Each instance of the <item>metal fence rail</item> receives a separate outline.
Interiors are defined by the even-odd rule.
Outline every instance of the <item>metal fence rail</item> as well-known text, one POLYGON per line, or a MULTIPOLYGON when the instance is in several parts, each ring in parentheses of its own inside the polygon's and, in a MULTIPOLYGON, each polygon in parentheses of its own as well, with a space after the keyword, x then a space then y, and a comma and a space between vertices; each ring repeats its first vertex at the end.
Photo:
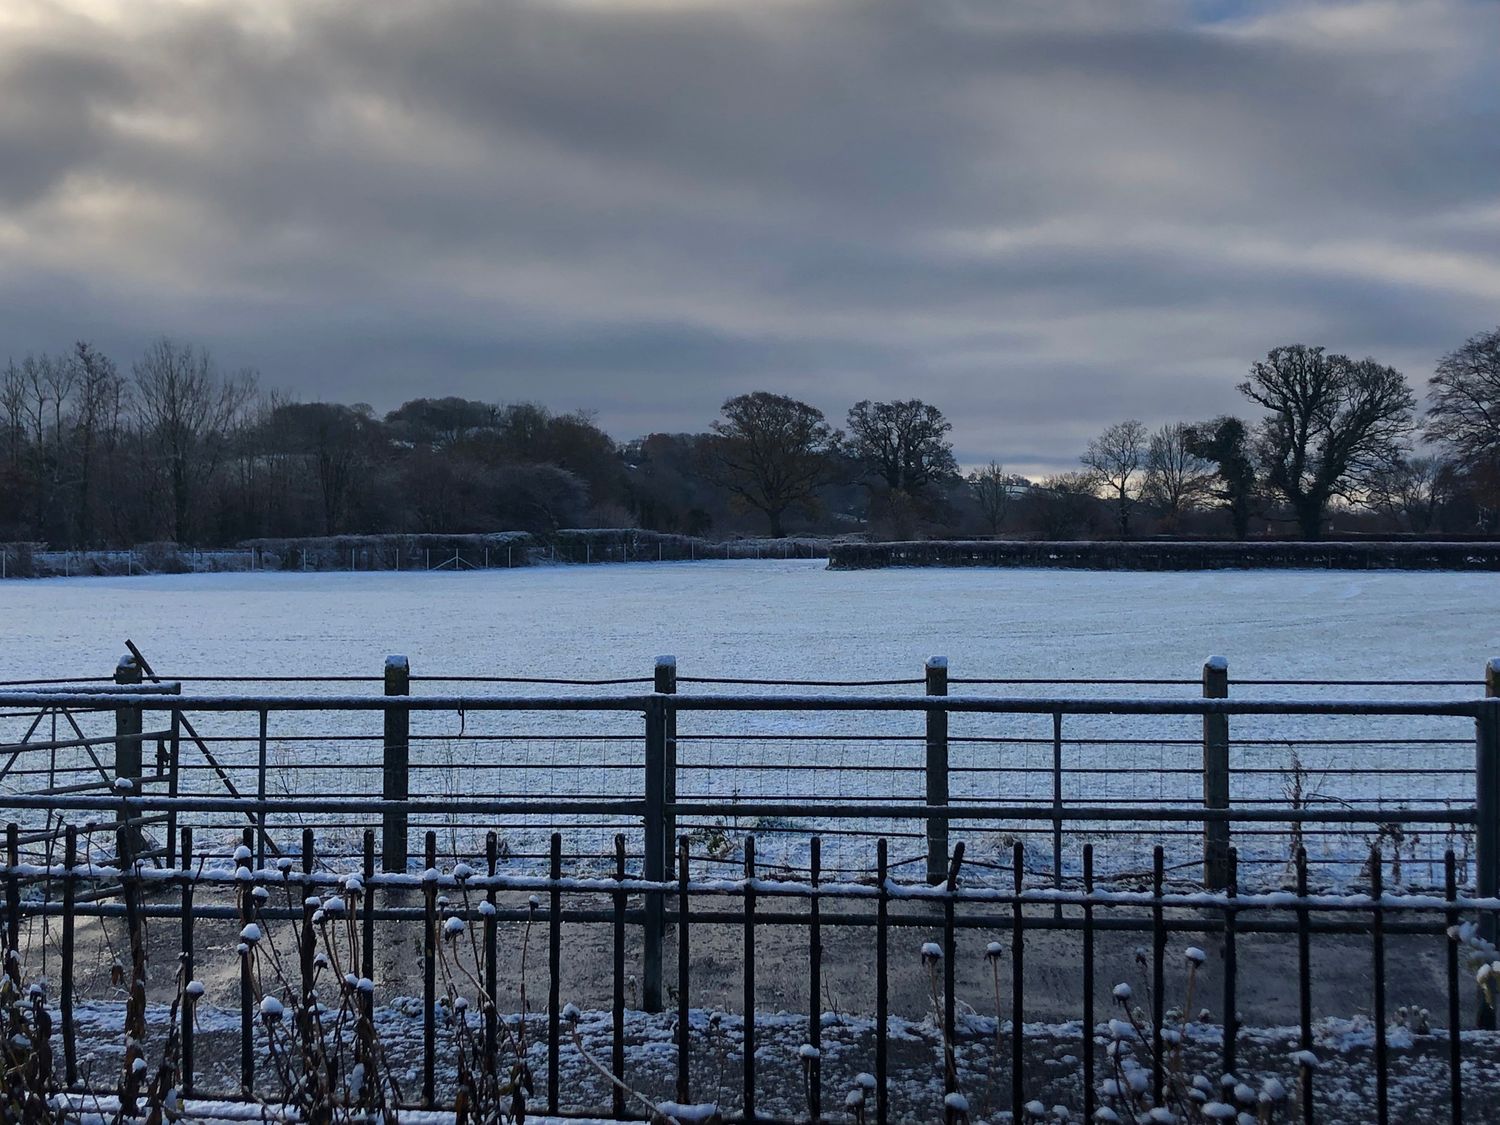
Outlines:
MULTIPOLYGON (((1463 1027, 1492 1024, 1472 985, 1462 924, 1496 917, 1500 900, 1462 895, 1450 851, 1440 894, 1387 894, 1382 855, 1369 857, 1370 883, 1357 894, 1309 894, 1306 856, 1296 858, 1292 892, 1262 895, 1241 889, 1231 846, 1223 892, 1180 889, 1167 878, 1163 848, 1153 849, 1148 883, 1131 893, 1095 885, 1093 846, 1083 849, 1084 877, 1075 890, 1036 886, 1026 876, 1024 845, 1014 844, 1005 885, 970 885, 961 844, 937 886, 894 878, 884 838, 872 880, 832 881, 821 868, 816 838, 806 880, 767 879, 757 863, 754 837, 742 841, 743 867, 735 880, 695 878, 690 838, 678 839, 671 873, 644 879, 617 838, 609 872, 564 875, 561 835, 550 837, 548 872, 533 877, 505 873, 491 833, 479 868, 440 862, 435 832, 424 835, 422 873, 379 873, 375 831, 365 831, 358 864, 326 864, 309 829, 298 860, 256 867, 247 834, 233 865, 209 866, 184 828, 176 866, 86 863, 72 827, 56 864, 23 864, 14 824, 0 875, 5 890, 4 965, 18 986, 32 981, 38 960, 52 953, 59 1071, 69 1091, 131 1100, 129 1047, 118 1067, 89 1070, 81 1062, 140 1020, 140 1054, 175 1069, 173 1080, 188 1099, 286 1100, 291 1022, 343 988, 314 955, 327 948, 352 980, 351 1011, 390 1057, 406 1050, 416 1077, 401 1097, 410 1106, 452 1106, 464 1034, 528 1068, 537 1102, 549 1112, 639 1118, 643 1105, 717 1103, 726 1120, 826 1120, 842 1102, 857 1070, 874 1074, 865 1120, 963 1118, 954 1100, 920 1100, 927 1085, 1028 1121, 1026 1103, 1065 1088, 1090 1121, 1125 1040, 1148 1076, 1155 1104, 1168 1104, 1191 1070, 1281 1079, 1302 1121, 1349 1120, 1346 1096, 1319 1077, 1322 1064, 1358 1067, 1375 1101, 1358 1107, 1357 1120, 1405 1120, 1445 1105, 1452 1121, 1487 1119, 1498 1097, 1473 1066, 1500 1045, 1463 1027), (1283 949, 1296 974, 1295 1052, 1265 1050, 1266 1037, 1240 1016, 1262 1002, 1239 968, 1240 958, 1268 945, 1283 949), (564 991, 563 954, 582 932, 603 927, 612 967, 592 1038, 576 1032, 581 1016, 564 991), (652 958, 631 936, 658 917, 667 929, 676 982, 668 1012, 645 1025, 629 994, 637 957, 652 958), (87 931, 121 927, 129 978, 115 1028, 81 982, 87 931), (827 1014, 824 950, 842 931, 866 935, 859 948, 873 991, 857 1009, 827 1014), (755 952, 780 933, 778 951, 800 951, 800 1019, 769 1016, 755 952), (1441 953, 1441 1000, 1395 1035, 1389 1001, 1410 997, 1412 950, 1441 953), (418 934, 421 1001, 404 1023, 378 1016, 414 978, 389 980, 376 948, 404 946, 413 928, 418 934), (1370 1052, 1352 1062, 1321 1046, 1314 1007, 1323 1012, 1372 1011, 1370 1052), (1321 998, 1312 962, 1329 954, 1370 959, 1365 993, 1321 998), (218 1021, 194 980, 234 954, 232 934, 240 933, 239 975, 218 1021), (515 980, 501 942, 532 941, 545 953, 545 1002, 529 1005, 524 954, 515 980), (1069 963, 1076 986, 1063 1001, 1078 1023, 1048 1030, 1039 983, 1069 963), (729 983, 692 952, 717 926, 742 965, 729 983), (151 976, 145 967, 146 930, 164 926, 182 973, 151 976), (924 1017, 934 1044, 925 1064, 892 1061, 893 1044, 908 1041, 924 1017), (1166 1014, 1185 977, 1214 1015, 1166 1014), (1140 1000, 1122 1004, 1110 984, 1130 977, 1144 986, 1140 1000), (1027 1054, 1036 1043, 1068 1046, 1067 1064, 1027 1054), (655 1028, 670 1048, 641 1050, 640 1027, 655 1028), (611 1081, 590 1081, 582 1053, 591 1051, 611 1081), (721 1074, 727 1041, 738 1063, 727 1088, 721 1074), (1185 1062, 1172 1037, 1191 1025, 1185 1062), (454 976, 451 961, 468 956, 472 970, 454 976), (1143 944, 1136 966, 1120 942, 1143 944), (738 985, 738 1001, 723 1002, 725 983, 738 985), (1425 1066, 1418 1105, 1411 1076, 1425 1066), (86 1004, 92 1019, 81 1031, 77 1011, 86 1004), (960 1017, 963 1004, 994 1015, 960 1017)), ((132 797, 132 813, 160 811, 160 798, 132 797)), ((375 1058, 350 1047, 343 1066, 375 1058)), ((129 824, 119 834, 128 857, 129 824)))
MULTIPOLYGON (((999 859, 1015 839, 1029 840, 1040 872, 1060 883, 1080 877, 1081 844, 1091 836, 1167 842, 1169 870, 1202 867, 1209 885, 1220 884, 1226 839, 1235 839, 1247 878, 1286 879, 1294 850, 1304 844, 1321 879, 1337 881, 1358 870, 1373 839, 1392 853, 1392 876, 1436 881, 1443 850, 1455 849, 1464 881, 1478 852, 1479 788, 1475 699, 1410 698, 1474 686, 1458 680, 1322 680, 1301 685, 1313 699, 1258 699, 1254 693, 1294 682, 1260 679, 1232 687, 1225 661, 1211 660, 1198 680, 950 678, 946 661, 931 660, 921 679, 827 678, 774 681, 681 676, 670 657, 660 660, 651 678, 415 677, 403 658, 392 658, 381 677, 198 676, 145 684, 149 666, 133 647, 110 689, 48 681, 0 697, 0 783, 21 795, 108 784, 116 774, 167 795, 431 797, 444 803, 411 819, 392 812, 384 820, 382 866, 404 869, 407 833, 433 827, 476 855, 485 829, 502 827, 502 851, 514 860, 544 861, 548 831, 566 830, 570 854, 605 853, 613 831, 626 830, 632 854, 644 854, 640 819, 569 821, 549 801, 645 797, 661 773, 666 840, 680 827, 702 844, 706 864, 737 865, 732 839, 751 830, 762 836, 765 860, 794 872, 806 868, 805 847, 789 843, 819 830, 829 841, 824 863, 853 872, 872 868, 872 834, 897 840, 903 866, 924 851, 928 878, 940 879, 950 831, 966 839, 973 866, 999 859), (243 692, 249 684, 273 689, 251 695, 180 696, 148 733, 127 725, 147 708, 104 708, 84 691, 170 691, 217 681, 243 692), (502 824, 461 818, 457 799, 469 795, 534 800, 535 812, 502 824), (1236 817, 1256 807, 1322 813, 1274 823, 1236 817), (482 685, 483 695, 411 694, 415 686, 482 685), (1378 686, 1387 699, 1338 700, 1328 694, 1378 686), (1195 696, 1139 699, 1137 692, 1196 687, 1195 696), (1015 692, 1002 698, 966 694, 993 686, 1015 692), (364 683, 381 684, 381 694, 348 695, 364 683), (665 695, 657 735, 648 712, 665 695), (936 815, 937 808, 974 810, 974 816, 936 815), (554 697, 518 694, 545 687, 565 692, 554 697), (996 807, 1021 810, 1001 819, 982 811, 996 807), (652 695, 610 693, 649 685, 652 695), (838 810, 865 806, 862 819, 838 810), (1120 815, 1103 824, 1098 809, 1120 815)), ((314 827, 325 848, 355 852, 361 823, 327 802, 295 817, 272 808, 259 815, 261 854, 314 827)), ((231 848, 239 822, 222 817, 189 822, 231 848)))
MULTIPOLYGON (((1131 956, 1106 941, 1151 938, 1146 970, 1154 1003, 1162 998, 1162 942, 1195 935, 1211 947, 1222 1012, 1237 1013, 1236 942, 1282 941, 1299 966, 1299 1042, 1311 1042, 1312 956, 1346 957, 1370 941, 1379 1120, 1390 1111, 1385 1002, 1389 942, 1446 943, 1446 968, 1434 1049, 1460 1074, 1460 1027, 1459 1007, 1474 1013, 1449 927, 1466 920, 1476 942, 1495 940, 1500 890, 1500 663, 1479 680, 1230 680, 1226 661, 1210 659, 1197 679, 950 678, 946 661, 931 660, 920 678, 827 677, 775 680, 683 675, 664 657, 646 678, 414 676, 404 658, 390 657, 380 677, 157 676, 135 647, 112 678, 0 683, 0 820, 12 821, 4 870, 7 949, 47 953, 62 930, 62 1033, 69 1037, 78 928, 115 926, 127 916, 180 922, 186 964, 252 917, 293 927, 305 923, 302 887, 325 892, 351 871, 362 878, 363 943, 416 939, 423 969, 418 1103, 452 1097, 431 979, 449 917, 476 924, 491 951, 505 925, 544 929, 550 970, 545 1024, 528 1065, 545 1075, 549 1108, 624 1116, 642 1109, 621 1086, 591 1086, 588 1069, 560 1078, 572 1041, 560 1024, 558 960, 568 934, 609 928, 608 1070, 657 1099, 703 1097, 703 1058, 737 1026, 739 1098, 730 1116, 815 1120, 841 1096, 817 1059, 825 946, 838 934, 874 936, 850 955, 874 960, 862 1041, 839 1046, 882 1078, 871 1118, 934 1115, 886 1101, 893 998, 932 995, 954 1065, 938 1060, 945 1092, 960 1092, 960 1062, 994 1039, 997 1109, 1047 1083, 1018 1036, 1033 979, 1057 976, 1057 942, 1075 942, 1083 962, 1131 956), (757 1079, 756 1035, 773 1045, 786 1024, 756 1019, 754 948, 776 934, 804 934, 807 1023, 791 1104, 757 1079), (956 951, 993 934, 1015 960, 982 966, 1014 991, 984 1036, 954 1022, 956 951), (708 994, 723 998, 723 982, 693 976, 693 953, 718 930, 711 963, 723 964, 723 933, 739 934, 740 1022, 705 1027, 708 994), (942 955, 903 980, 890 935, 929 932, 942 955), (669 1034, 678 1051, 671 1075, 627 1054, 627 1038, 669 1034), (629 1009, 677 1014, 675 1025, 624 1025, 629 1009)), ((250 981, 238 993, 241 1073, 201 1050, 205 1092, 275 1096, 254 1062, 267 1034, 250 981)), ((1092 1028, 1112 1010, 1088 968, 1071 1017, 1092 1028)), ((1103 1050, 1087 1035, 1077 1045, 1079 1096, 1092 1100, 1103 1050)), ((1320 1113, 1315 1075, 1298 1069, 1286 1076, 1320 1113)), ((98 1088, 77 1075, 76 1042, 64 1040, 68 1082, 98 1088)), ((1223 1066, 1244 1046, 1218 1022, 1223 1066)), ((1468 1091, 1471 1120, 1500 1108, 1474 1108, 1494 1091, 1468 1091)), ((1448 1080, 1446 1097, 1460 1120, 1463 1082, 1448 1080)), ((176 985, 157 977, 147 990, 163 1004, 176 985)))

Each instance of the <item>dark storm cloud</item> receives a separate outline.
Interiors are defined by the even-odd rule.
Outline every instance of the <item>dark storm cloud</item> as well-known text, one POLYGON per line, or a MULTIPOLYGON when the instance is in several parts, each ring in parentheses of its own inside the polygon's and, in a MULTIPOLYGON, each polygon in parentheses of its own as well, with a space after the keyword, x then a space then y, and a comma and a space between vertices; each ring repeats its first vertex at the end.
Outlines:
POLYGON ((964 460, 1001 456, 1024 467, 1069 463, 1090 433, 1126 414, 1154 422, 1236 408, 1233 384, 1270 345, 1299 338, 1385 359, 1424 379, 1437 355, 1500 316, 1500 100, 1491 66, 1500 53, 1500 18, 1491 0, 1314 4, 1045 0, 1001 5, 969 0, 774 0, 760 5, 654 0, 236 5, 208 0, 19 0, 0 15, 0 348, 17 353, 91 336, 124 357, 164 331, 208 343, 227 366, 256 365, 273 386, 387 407, 422 392, 539 399, 561 408, 592 405, 618 434, 704 427, 724 396, 760 386, 801 395, 839 416, 855 398, 920 394, 949 411, 964 460))

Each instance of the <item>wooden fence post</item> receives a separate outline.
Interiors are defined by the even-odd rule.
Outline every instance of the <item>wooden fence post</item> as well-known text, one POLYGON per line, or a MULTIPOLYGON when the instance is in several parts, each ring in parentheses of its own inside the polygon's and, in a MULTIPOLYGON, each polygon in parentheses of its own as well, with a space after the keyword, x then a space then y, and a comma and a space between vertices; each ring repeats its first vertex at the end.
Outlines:
MULTIPOLYGON (((1229 728, 1228 716, 1223 714, 1204 714, 1203 719, 1203 801, 1205 809, 1218 810, 1230 808, 1229 728)), ((1204 824, 1204 882, 1207 889, 1218 890, 1227 888, 1230 839, 1229 824, 1224 820, 1206 820, 1204 824)), ((1202 694, 1205 699, 1228 698, 1228 666, 1226 657, 1211 655, 1204 664, 1202 675, 1202 694)))
MULTIPOLYGON (((384 712, 383 800, 405 802, 409 796, 410 712, 406 707, 387 706, 384 712)), ((407 869, 408 847, 408 814, 403 810, 384 812, 382 820, 382 870, 389 872, 403 872, 407 869)), ((386 658, 384 669, 384 693, 388 698, 409 696, 410 672, 408 658, 403 655, 391 655, 386 658)))
MULTIPOLYGON (((142 771, 142 749, 143 713, 139 707, 123 706, 115 710, 116 731, 114 777, 131 780, 133 789, 138 789, 142 771)), ((139 685, 143 683, 143 672, 134 655, 128 654, 121 657, 114 672, 114 682, 120 686, 139 685)))
MULTIPOLYGON (((677 709, 669 703, 665 708, 664 718, 663 797, 668 806, 676 802, 677 760, 677 709)), ((657 656, 654 666, 654 691, 660 694, 673 695, 677 694, 677 663, 674 655, 657 656)), ((661 845, 666 869, 670 871, 676 848, 676 815, 669 807, 664 813, 661 845)))
MULTIPOLYGON (((931 709, 926 714, 926 804, 930 807, 946 807, 949 802, 949 773, 948 714, 945 709, 931 709)), ((927 879, 930 884, 943 883, 947 877, 949 846, 949 822, 946 817, 929 816, 927 820, 927 879)), ((948 693, 948 662, 946 657, 932 657, 925 664, 925 688, 927 696, 946 697, 948 693)))
MULTIPOLYGON (((666 700, 659 694, 648 699, 645 717, 646 738, 644 779, 645 797, 643 860, 643 875, 647 881, 660 883, 666 879, 666 862, 664 829, 666 714, 666 700)), ((642 1007, 646 1012, 662 1011, 662 958, 664 939, 664 901, 661 891, 648 891, 645 896, 645 918, 643 940, 642 1007)))
MULTIPOLYGON (((1476 891, 1480 898, 1494 896, 1500 889, 1500 703, 1492 702, 1500 698, 1500 658, 1492 658, 1485 667, 1485 696, 1491 703, 1476 721, 1476 891)), ((1495 911, 1480 911, 1479 915, 1480 937, 1494 944, 1500 935, 1495 911)), ((1497 1026, 1495 1009, 1481 1000, 1477 1024, 1480 1028, 1492 1030, 1497 1026)))

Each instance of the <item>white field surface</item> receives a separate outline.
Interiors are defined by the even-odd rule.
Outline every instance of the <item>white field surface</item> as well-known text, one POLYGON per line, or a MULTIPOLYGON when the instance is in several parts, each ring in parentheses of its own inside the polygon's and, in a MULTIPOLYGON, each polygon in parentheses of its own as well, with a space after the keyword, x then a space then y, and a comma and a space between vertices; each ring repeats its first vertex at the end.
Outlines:
MULTIPOLYGON (((414 674, 648 679, 656 654, 675 653, 681 675, 765 679, 919 679, 927 656, 948 656, 953 677, 1198 679, 1206 655, 1227 655, 1232 679, 1407 679, 1466 680, 1464 686, 1307 688, 1232 686, 1233 694, 1264 698, 1461 698, 1479 694, 1484 660, 1500 651, 1497 582, 1492 575, 1427 572, 1244 571, 1153 573, 956 569, 829 572, 822 562, 731 562, 538 568, 464 573, 237 574, 0 583, 1 680, 108 674, 129 636, 164 675, 379 675, 385 653, 407 653, 414 674)), ((805 864, 807 834, 838 826, 795 814, 805 800, 921 801, 924 721, 917 714, 684 714, 679 721, 680 798, 769 799, 794 806, 784 817, 694 817, 695 848, 735 860, 738 837, 755 830, 768 863, 805 864)), ((1300 783, 1302 802, 1331 807, 1465 804, 1472 800, 1472 721, 1460 719, 1244 719, 1232 720, 1235 801, 1285 804, 1300 783)), ((634 714, 462 713, 414 716, 413 795, 638 795, 641 789, 642 719, 634 714)), ((1060 785, 1063 802, 1147 807, 1202 802, 1198 718, 1063 717, 1060 785)), ((269 723, 267 793, 379 793, 379 714, 272 715, 269 723)), ((1054 796, 1052 716, 963 715, 952 718, 954 801, 1050 804, 1054 796)), ((1150 861, 1139 821, 1069 825, 1062 868, 1076 873, 1082 841, 1095 840, 1101 871, 1138 871, 1150 861)), ((246 793, 256 789, 255 717, 201 715, 195 721, 222 758, 246 793)), ((954 685, 954 694, 1195 697, 1189 683, 1138 688, 954 685)), ((1309 853, 1334 882, 1353 871, 1375 828, 1307 837, 1309 853)), ((1465 851, 1462 836, 1437 827, 1403 835, 1404 878, 1428 882, 1443 845, 1465 851)), ((1247 869, 1280 878, 1290 846, 1283 828, 1236 832, 1247 869)), ((1024 824, 956 825, 973 862, 1008 866, 1009 846, 1024 824)), ((415 683, 415 694, 559 694, 649 691, 645 683, 607 688, 415 683)), ((379 683, 259 686, 187 683, 185 693, 379 693, 379 683)), ((893 856, 909 860, 924 849, 910 818, 842 825, 894 834, 893 856)), ((507 824, 504 842, 516 859, 544 848, 547 817, 507 824)), ((872 849, 830 833, 825 862, 848 873, 869 867, 872 849)), ((681 690, 915 695, 921 687, 736 689, 685 683, 681 690)), ((312 823, 324 849, 351 850, 357 835, 323 817, 286 817, 283 827, 312 823)), ((601 854, 615 823, 597 815, 568 839, 569 852, 601 854)), ((454 818, 437 820, 440 851, 473 853, 481 834, 454 818)), ((185 791, 223 792, 197 751, 184 742, 185 791)), ((1053 867, 1051 821, 1028 840, 1028 869, 1049 877, 1053 867)), ((1168 842, 1170 864, 1193 867, 1199 826, 1168 842)), ((44 775, 12 772, 0 791, 38 787, 44 775)), ((223 842, 222 830, 200 834, 201 847, 223 842)))

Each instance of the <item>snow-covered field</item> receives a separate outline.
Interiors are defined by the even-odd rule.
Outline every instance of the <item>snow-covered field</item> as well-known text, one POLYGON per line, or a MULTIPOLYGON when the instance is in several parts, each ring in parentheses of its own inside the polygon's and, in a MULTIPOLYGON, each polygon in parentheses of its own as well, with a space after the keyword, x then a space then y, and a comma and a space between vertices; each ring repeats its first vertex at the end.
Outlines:
POLYGON ((897 677, 918 674, 926 656, 947 655, 955 676, 1197 676, 1204 655, 1223 653, 1238 677, 1480 678, 1484 659, 1500 653, 1500 584, 1493 575, 1437 572, 1242 571, 1155 573, 956 569, 829 572, 820 560, 519 568, 461 573, 235 574, 11 582, 0 586, 6 644, 0 654, 0 677, 108 674, 130 635, 161 670, 175 673, 378 674, 386 652, 406 652, 416 673, 590 676, 648 675, 655 654, 676 653, 683 675, 897 677))
MULTIPOLYGON (((407 653, 414 675, 497 675, 575 678, 648 677, 656 654, 675 653, 681 675, 759 679, 919 679, 927 656, 948 656, 953 677, 1197 679, 1206 655, 1227 655, 1232 679, 1413 678, 1469 681, 1465 686, 1402 689, 1407 698, 1477 695, 1485 659, 1500 651, 1495 577, 1459 573, 1278 571, 1147 573, 959 569, 828 572, 822 562, 740 562, 531 568, 463 573, 239 574, 14 582, 0 585, 5 634, 0 679, 108 674, 129 636, 165 675, 378 675, 386 653, 407 653)), ((923 749, 920 715, 682 715, 679 796, 722 799, 921 799, 923 749)), ((1465 720, 1243 719, 1234 720, 1234 799, 1284 803, 1298 785, 1307 804, 1460 802, 1472 788, 1472 724, 1465 720), (1426 769, 1413 777, 1380 769, 1426 769)), ((639 716, 517 715, 430 714, 414 718, 413 791, 435 795, 637 794, 640 790, 641 728, 639 716)), ((1061 793, 1066 802, 1161 805, 1201 802, 1201 722, 1192 718, 1063 718, 1061 793)), ((1050 802, 1054 794, 1052 716, 954 716, 953 795, 977 802, 1050 802)), ((271 717, 270 793, 379 792, 379 716, 271 717), (308 746, 308 734, 341 736, 308 746)), ((690 821, 703 851, 724 850, 745 830, 811 832, 809 820, 726 816, 690 821)), ((1195 685, 1143 687, 954 686, 955 694, 1193 697, 1195 685)), ((1075 870, 1084 829, 1117 856, 1110 868, 1140 867, 1139 841, 1118 824, 1070 831, 1064 867, 1075 870)), ((1020 824, 956 830, 975 861, 1003 863, 1020 824)), ((1238 696, 1340 698, 1389 696, 1377 688, 1233 687, 1238 696)), ((547 693, 579 689, 418 683, 417 693, 547 693)), ((1281 829, 1273 836, 1239 835, 1241 850, 1274 865, 1287 855, 1281 829)), ((1426 872, 1439 844, 1463 842, 1436 832, 1396 840, 1426 872)), ((247 790, 253 789, 254 740, 218 746, 247 790)), ((901 834, 897 854, 916 855, 920 825, 909 819, 860 825, 901 834)), ((254 716, 198 721, 223 736, 253 736, 254 716)), ((1308 839, 1314 860, 1347 854, 1351 836, 1308 839)), ((1039 869, 1051 869, 1050 823, 1028 841, 1039 869)), ((456 825, 442 823, 445 851, 476 846, 456 825)), ((516 855, 538 848, 534 830, 506 839, 516 855)), ((1190 835, 1174 842, 1173 857, 1188 864, 1197 845, 1190 835)), ((340 684, 318 690, 375 693, 378 684, 340 684)), ((848 691, 918 694, 918 685, 848 691)), ((223 690, 219 685, 188 684, 189 693, 223 690)), ((234 687, 276 693, 296 686, 234 687)), ((727 689, 684 683, 687 693, 727 689)), ((641 692, 645 684, 593 690, 641 692)))

